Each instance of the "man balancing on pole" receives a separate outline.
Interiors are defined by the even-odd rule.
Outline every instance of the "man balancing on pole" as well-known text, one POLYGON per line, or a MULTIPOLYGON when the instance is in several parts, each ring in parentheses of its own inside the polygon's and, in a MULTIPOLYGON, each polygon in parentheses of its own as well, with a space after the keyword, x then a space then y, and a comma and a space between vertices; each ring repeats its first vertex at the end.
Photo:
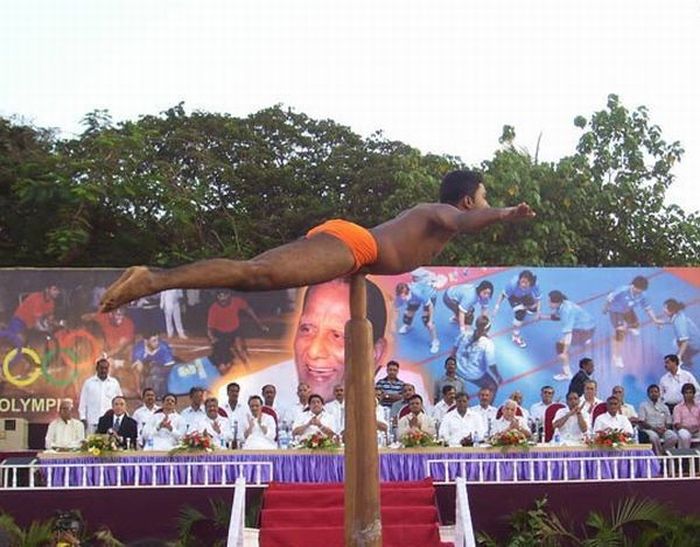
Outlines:
POLYGON ((310 230, 306 237, 267 251, 249 260, 209 259, 171 269, 153 271, 141 266, 129 268, 106 292, 101 303, 102 311, 108 311, 135 299, 171 288, 198 288, 225 287, 242 291, 262 291, 313 285, 358 272, 365 274, 392 275, 404 273, 431 262, 454 236, 461 233, 474 233, 496 222, 512 222, 531 218, 536 215, 526 203, 506 208, 489 208, 481 173, 471 171, 452 171, 443 178, 440 189, 440 203, 421 203, 378 226, 368 229, 344 220, 330 220, 310 230))

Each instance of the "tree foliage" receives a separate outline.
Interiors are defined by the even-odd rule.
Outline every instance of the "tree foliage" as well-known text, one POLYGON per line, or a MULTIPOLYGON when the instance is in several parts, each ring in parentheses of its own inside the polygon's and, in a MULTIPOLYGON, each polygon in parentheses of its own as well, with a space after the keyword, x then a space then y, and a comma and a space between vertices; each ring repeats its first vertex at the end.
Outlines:
MULTIPOLYGON (((247 258, 300 236, 325 218, 342 217, 372 227, 420 201, 434 201, 442 174, 463 164, 459 158, 425 154, 402 142, 389 140, 380 132, 364 138, 332 120, 317 120, 278 105, 241 118, 200 111, 187 113, 181 103, 158 114, 115 124, 107 111, 93 111, 84 117, 82 134, 63 140, 51 131, 0 118, 0 204, 4 212, 0 224, 0 263, 7 266, 122 266, 135 263, 169 266, 204 257, 219 256, 247 258)), ((479 166, 485 173, 490 201, 496 206, 527 201, 539 212, 536 223, 495 227, 478 236, 459 238, 448 247, 439 262, 460 264, 605 265, 698 264, 700 219, 662 201, 673 179, 672 168, 684 153, 679 143, 667 143, 643 106, 630 112, 611 94, 605 109, 574 122, 583 131, 576 151, 555 163, 540 163, 515 145, 515 128, 505 125, 500 148, 479 166)))

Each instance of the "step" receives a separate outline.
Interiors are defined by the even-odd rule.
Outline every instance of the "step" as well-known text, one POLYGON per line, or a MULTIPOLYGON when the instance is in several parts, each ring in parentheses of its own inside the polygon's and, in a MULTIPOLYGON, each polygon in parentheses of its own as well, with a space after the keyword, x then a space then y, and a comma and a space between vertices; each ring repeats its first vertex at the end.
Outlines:
MULTIPOLYGON (((283 490, 265 492, 263 503, 263 509, 276 509, 321 508, 344 507, 344 491, 335 489, 331 490, 318 489, 310 491, 295 490, 291 491, 283 490)), ((385 507, 434 505, 434 488, 412 488, 404 490, 382 490, 380 494, 381 506, 385 507)))
MULTIPOLYGON (((303 527, 309 530, 317 527, 344 526, 345 511, 343 507, 336 508, 314 509, 264 509, 261 513, 260 527, 265 529, 294 527, 303 527)), ((383 525, 397 525, 406 521, 406 516, 410 515, 410 524, 431 524, 438 521, 438 513, 435 506, 422 506, 414 507, 401 506, 397 507, 383 507, 380 512, 383 525)))
MULTIPOLYGON (((271 529, 261 528, 259 536, 259 546, 264 547, 288 547, 294 545, 306 547, 327 547, 342 546, 344 542, 344 528, 340 526, 318 527, 310 531, 303 528, 275 528, 271 529)), ((431 525, 406 525, 402 524, 392 525, 386 525, 382 527, 382 547, 403 547, 412 546, 429 547, 441 545, 438 525, 436 523, 431 525)))

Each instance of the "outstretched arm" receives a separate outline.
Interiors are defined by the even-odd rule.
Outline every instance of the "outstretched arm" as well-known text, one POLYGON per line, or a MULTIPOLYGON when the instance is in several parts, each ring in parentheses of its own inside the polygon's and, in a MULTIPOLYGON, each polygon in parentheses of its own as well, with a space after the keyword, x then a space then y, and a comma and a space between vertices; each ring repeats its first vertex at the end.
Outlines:
POLYGON ((495 223, 502 222, 513 222, 530 219, 535 217, 535 212, 525 203, 521 203, 515 207, 471 209, 460 213, 457 218, 457 231, 465 233, 475 233, 495 223))

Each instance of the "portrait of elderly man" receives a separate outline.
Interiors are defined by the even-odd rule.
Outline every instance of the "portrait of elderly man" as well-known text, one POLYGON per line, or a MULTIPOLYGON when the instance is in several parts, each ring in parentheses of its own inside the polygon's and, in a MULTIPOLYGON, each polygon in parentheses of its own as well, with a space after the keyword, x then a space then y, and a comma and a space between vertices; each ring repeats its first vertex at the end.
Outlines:
POLYGON ((561 408, 555 413, 552 424, 553 429, 558 429, 560 433, 561 439, 564 444, 582 444, 586 433, 589 429, 588 422, 583 412, 583 405, 581 404, 579 394, 572 390, 567 396, 566 403, 568 408, 561 408))
POLYGON ((45 448, 48 450, 71 450, 80 448, 82 442, 85 438, 85 428, 82 422, 73 417, 73 411, 74 405, 72 399, 62 399, 59 405, 59 416, 49 424, 45 440, 45 448))
POLYGON ((292 433, 301 440, 304 440, 319 432, 328 437, 332 437, 338 433, 337 424, 334 416, 324 409, 324 400, 319 394, 313 394, 308 398, 309 410, 300 414, 294 423, 292 433))
POLYGON ((468 408, 469 398, 466 392, 461 392, 456 395, 455 400, 456 408, 446 413, 440 425, 439 432, 439 437, 445 441, 450 447, 469 446, 486 437, 486 428, 482 418, 473 411, 468 408))
POLYGON ((517 416, 516 413, 519 406, 517 402, 511 399, 507 399, 502 406, 502 416, 493 422, 493 429, 491 433, 493 435, 497 435, 512 430, 516 430, 521 433, 527 438, 531 438, 531 432, 526 419, 521 416, 517 416))
MULTIPOLYGON (((350 292, 349 277, 344 277, 304 289, 301 308, 296 322, 292 344, 293 358, 252 373, 231 378, 240 384, 243 393, 259 393, 264 384, 273 384, 277 386, 277 404, 283 409, 287 409, 295 403, 293 387, 302 382, 310 386, 310 393, 318 393, 325 400, 332 400, 334 385, 344 384, 345 374, 345 324, 350 318, 349 296, 350 292)), ((389 344, 386 334, 388 318, 385 298, 380 288, 369 279, 367 285, 367 317, 373 328, 373 349, 372 356, 375 370, 379 370, 387 356, 389 344)), ((415 384, 419 393, 426 393, 421 373, 401 369, 402 379, 415 384)))
POLYGON ((423 401, 421 395, 415 394, 409 399, 409 412, 398 420, 398 424, 397 435, 399 439, 403 438, 409 431, 419 430, 431 436, 435 436, 437 434, 434 419, 426 414, 423 407, 423 401))

